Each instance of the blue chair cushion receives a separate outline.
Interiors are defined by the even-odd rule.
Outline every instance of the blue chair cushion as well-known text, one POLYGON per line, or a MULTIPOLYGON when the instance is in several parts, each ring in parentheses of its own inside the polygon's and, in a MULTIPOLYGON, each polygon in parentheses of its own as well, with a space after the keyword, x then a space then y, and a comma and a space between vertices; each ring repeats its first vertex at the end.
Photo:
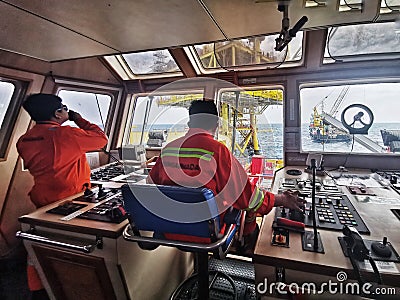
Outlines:
POLYGON ((216 236, 220 230, 220 219, 217 205, 212 191, 205 188, 191 188, 175 186, 171 186, 147 184, 144 185, 126 184, 122 186, 122 192, 125 209, 130 216, 130 220, 138 230, 151 231, 159 233, 170 233, 208 238, 213 235, 216 236))

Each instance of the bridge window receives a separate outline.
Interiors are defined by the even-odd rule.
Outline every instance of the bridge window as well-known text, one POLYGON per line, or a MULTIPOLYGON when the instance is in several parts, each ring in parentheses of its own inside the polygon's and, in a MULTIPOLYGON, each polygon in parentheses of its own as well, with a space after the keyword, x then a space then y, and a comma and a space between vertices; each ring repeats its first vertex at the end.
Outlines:
MULTIPOLYGON (((97 125, 104 130, 108 119, 111 102, 111 95, 102 94, 91 92, 86 92, 70 90, 63 89, 59 91, 58 95, 63 99, 63 103, 67 105, 69 109, 70 109, 79 113, 88 121, 97 125)), ((76 126, 75 122, 67 121, 64 125, 76 126)))
POLYGON ((310 87, 303 87, 300 92, 301 112, 301 142, 303 151, 331 152, 342 153, 359 153, 400 154, 400 115, 397 110, 393 108, 398 106, 400 87, 400 82, 369 82, 344 85, 310 87), (350 135, 341 122, 343 110, 346 123, 354 123, 353 127, 359 128, 363 127, 362 123, 356 120, 358 116, 362 116, 361 120, 366 124, 370 122, 371 118, 359 108, 354 108, 345 109, 352 104, 361 104, 366 106, 373 112, 373 123, 366 135, 350 135))
POLYGON ((17 117, 19 110, 22 97, 24 90, 19 82, 14 81, 10 80, 4 80, 0 79, 0 159, 5 158, 10 139, 17 117))
POLYGON ((281 66, 281 64, 290 62, 298 64, 302 58, 303 52, 302 46, 303 42, 303 31, 297 32, 297 34, 283 51, 279 52, 274 50, 275 44, 275 40, 279 35, 271 35, 226 41, 198 45, 185 49, 189 52, 193 53, 198 64, 204 73, 208 70, 219 69, 243 68, 247 67, 264 66, 268 65, 272 68, 281 66))
POLYGON ((150 51, 109 56, 104 57, 123 79, 125 80, 141 78, 148 78, 157 76, 158 78, 163 77, 182 75, 181 71, 168 50, 162 50, 150 51))
POLYGON ((198 100, 203 98, 203 94, 196 92, 185 94, 173 94, 159 95, 139 96, 135 98, 131 105, 130 112, 131 117, 126 127, 124 137, 125 144, 140 145, 144 145, 147 147, 162 147, 166 143, 184 135, 188 129, 187 125, 188 119, 188 108, 192 100, 198 100))
POLYGON ((14 93, 15 87, 12 83, 6 82, 0 82, 0 129, 4 128, 4 126, 3 122, 5 118, 7 110, 10 104, 13 93, 14 93))
POLYGON ((389 22, 387 23, 380 23, 353 25, 337 27, 333 27, 329 29, 325 50, 324 59, 324 63, 331 63, 338 60, 356 60, 371 59, 371 55, 374 55, 374 58, 386 58, 390 55, 391 57, 396 56, 400 56, 400 26, 394 22, 389 22))
POLYGON ((220 97, 220 115, 222 121, 220 125, 218 139, 228 147, 242 164, 246 168, 249 164, 253 155, 257 154, 261 155, 265 158, 266 166, 265 172, 272 176, 275 169, 282 167, 283 162, 283 92, 279 87, 274 89, 241 90, 229 91, 222 91, 220 97))
POLYGON ((353 11, 360 10, 362 9, 363 1, 361 0, 340 0, 339 5, 339 11, 353 11))
POLYGON ((388 14, 396 12, 398 13, 400 10, 400 0, 381 0, 381 3, 380 14, 388 14))

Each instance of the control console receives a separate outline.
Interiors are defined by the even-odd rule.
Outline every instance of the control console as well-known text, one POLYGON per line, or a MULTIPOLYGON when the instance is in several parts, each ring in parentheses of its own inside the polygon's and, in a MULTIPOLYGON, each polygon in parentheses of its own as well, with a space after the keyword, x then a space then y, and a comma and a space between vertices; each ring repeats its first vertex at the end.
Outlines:
POLYGON ((58 206, 46 211, 48 213, 57 214, 63 216, 60 220, 68 221, 74 218, 79 218, 98 221, 116 223, 120 223, 127 218, 127 216, 124 209, 122 195, 120 190, 110 190, 101 192, 102 189, 96 192, 92 192, 90 196, 88 191, 86 196, 85 194, 70 201, 66 201, 58 206), (96 203, 91 205, 87 202, 96 203), (89 209, 89 205, 92 207, 89 209))
MULTIPOLYGON (((369 230, 347 196, 341 193, 337 186, 331 181, 316 181, 316 193, 315 197, 316 221, 317 228, 337 230, 342 230, 344 225, 354 226, 360 233, 369 234, 369 230)), ((304 226, 309 227, 313 227, 313 217, 311 192, 312 186, 311 180, 285 179, 278 191, 281 193, 288 189, 299 191, 299 196, 303 198, 307 201, 305 205, 303 213, 297 211, 286 209, 282 207, 276 209, 274 225, 281 227, 299 231, 304 231, 304 226)))
POLYGON ((107 182, 127 182, 134 183, 144 179, 147 177, 148 171, 145 167, 143 170, 140 165, 125 163, 123 165, 120 163, 112 163, 91 171, 91 182, 97 184, 101 184, 107 182))

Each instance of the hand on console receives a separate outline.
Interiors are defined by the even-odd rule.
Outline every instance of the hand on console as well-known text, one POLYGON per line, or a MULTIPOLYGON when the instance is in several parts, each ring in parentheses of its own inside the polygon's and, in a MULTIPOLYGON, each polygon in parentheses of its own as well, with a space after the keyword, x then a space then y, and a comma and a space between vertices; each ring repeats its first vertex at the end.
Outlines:
POLYGON ((281 206, 301 212, 303 212, 303 209, 306 202, 306 200, 304 199, 299 198, 298 193, 299 195, 298 191, 294 191, 287 190, 280 194, 276 194, 275 197, 275 206, 281 206))

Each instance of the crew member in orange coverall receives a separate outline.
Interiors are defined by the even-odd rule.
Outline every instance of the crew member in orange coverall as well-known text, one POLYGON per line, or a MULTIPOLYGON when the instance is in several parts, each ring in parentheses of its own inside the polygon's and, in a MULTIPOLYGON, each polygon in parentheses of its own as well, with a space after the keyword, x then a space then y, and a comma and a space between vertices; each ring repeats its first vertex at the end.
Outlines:
POLYGON ((273 206, 282 206, 292 209, 301 210, 305 200, 299 198, 296 193, 288 191, 277 195, 261 189, 250 183, 248 175, 242 166, 225 145, 214 139, 214 135, 218 126, 218 114, 216 106, 213 101, 197 100, 192 102, 189 111, 189 130, 186 135, 171 142, 163 148, 160 156, 149 174, 148 181, 155 184, 187 186, 192 187, 205 187, 213 191, 217 201, 221 215, 228 207, 232 207, 247 211, 244 232, 244 237, 253 243, 258 233, 255 219, 257 214, 264 215, 269 213, 273 206))
MULTIPOLYGON (((37 124, 17 141, 17 148, 25 166, 34 177, 34 185, 29 194, 32 201, 38 208, 83 191, 90 183, 90 168, 87 162, 85 152, 99 149, 106 145, 107 139, 104 133, 97 125, 93 124, 82 118, 80 114, 70 110, 63 104, 60 97, 50 94, 34 94, 27 97, 23 104, 24 108, 37 124), (68 126, 60 126, 67 120, 75 121, 79 128, 68 126)), ((28 263, 28 284, 31 291, 39 291, 33 294, 33 298, 47 297, 35 269, 28 263)))

